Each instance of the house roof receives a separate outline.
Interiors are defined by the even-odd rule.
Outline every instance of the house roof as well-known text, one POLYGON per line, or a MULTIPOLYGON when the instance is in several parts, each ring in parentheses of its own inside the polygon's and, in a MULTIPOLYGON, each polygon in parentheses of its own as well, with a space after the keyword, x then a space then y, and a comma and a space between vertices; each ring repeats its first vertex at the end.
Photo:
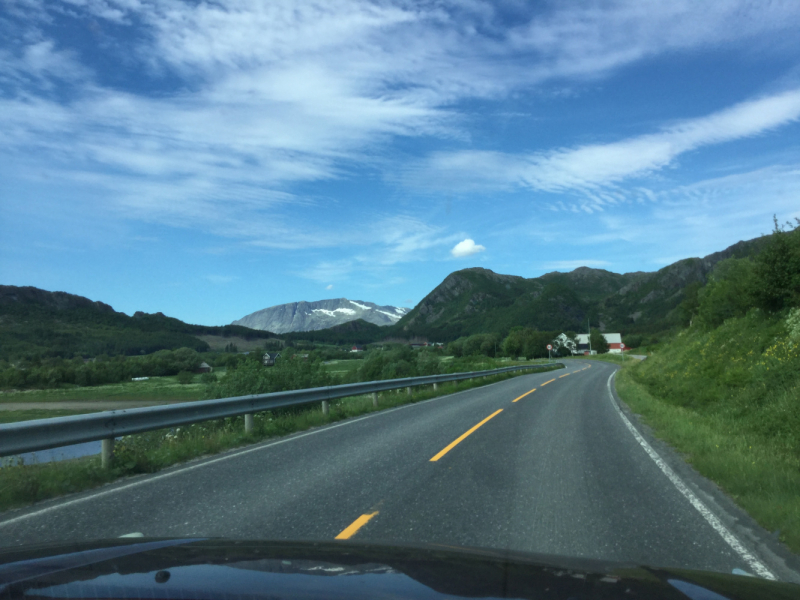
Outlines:
POLYGON ((199 366, 199 368, 210 368, 210 366, 209 364, 205 362, 201 362, 201 363, 199 366))
MULTIPOLYGON (((621 333, 604 333, 602 334, 608 344, 617 344, 621 343, 621 333)), ((578 344, 584 345, 589 343, 589 334, 577 334, 576 336, 578 344)))

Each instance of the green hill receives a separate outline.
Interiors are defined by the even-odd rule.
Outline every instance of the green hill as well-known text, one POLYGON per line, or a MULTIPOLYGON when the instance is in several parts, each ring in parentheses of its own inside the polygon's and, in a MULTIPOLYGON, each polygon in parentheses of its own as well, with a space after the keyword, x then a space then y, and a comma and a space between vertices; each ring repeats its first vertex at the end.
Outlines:
POLYGON ((164 349, 191 348, 198 351, 209 350, 208 344, 195 336, 202 335, 237 336, 249 339, 275 337, 270 332, 253 330, 238 326, 210 327, 188 324, 160 313, 150 314, 138 312, 133 317, 114 311, 111 306, 79 296, 62 292, 51 292, 32 287, 0 286, 0 359, 9 360, 33 355, 70 358, 76 355, 91 357, 103 354, 114 355, 132 355, 147 354, 164 349))
POLYGON ((549 273, 537 278, 526 279, 522 277, 498 274, 484 268, 471 268, 452 273, 397 324, 385 330, 389 335, 447 340, 477 333, 497 333, 504 336, 513 326, 524 326, 543 331, 564 330, 585 331, 588 323, 605 331, 621 331, 627 334, 665 331, 680 324, 679 306, 686 297, 686 288, 691 284, 703 285, 716 264, 725 258, 757 255, 766 237, 735 244, 723 251, 705 257, 682 260, 652 273, 639 272, 619 274, 600 269, 582 267, 568 273, 549 273))

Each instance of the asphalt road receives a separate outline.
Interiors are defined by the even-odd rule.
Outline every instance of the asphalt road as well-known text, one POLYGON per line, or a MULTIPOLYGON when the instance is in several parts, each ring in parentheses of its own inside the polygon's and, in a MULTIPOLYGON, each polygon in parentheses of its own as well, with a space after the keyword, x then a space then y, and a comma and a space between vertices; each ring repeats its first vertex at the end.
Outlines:
POLYGON ((752 573, 760 566, 780 579, 800 581, 791 564, 785 564, 768 536, 709 483, 692 472, 675 454, 642 432, 663 459, 660 465, 631 431, 611 394, 609 380, 616 367, 599 361, 571 361, 566 370, 522 376, 488 386, 358 418, 196 462, 17 511, 0 514, 0 546, 113 537, 137 531, 149 536, 214 536, 273 539, 331 539, 338 536, 363 541, 486 547, 728 572, 738 569, 752 573), (665 475, 664 465, 679 483, 665 475))

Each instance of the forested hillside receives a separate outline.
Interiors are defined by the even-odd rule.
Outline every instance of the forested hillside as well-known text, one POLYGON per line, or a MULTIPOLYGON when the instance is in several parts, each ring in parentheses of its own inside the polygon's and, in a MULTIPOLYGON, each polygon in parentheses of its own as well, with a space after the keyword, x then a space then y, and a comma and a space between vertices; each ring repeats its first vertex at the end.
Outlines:
POLYGON ((623 274, 583 267, 568 273, 551 273, 532 279, 500 274, 481 268, 464 269, 451 274, 393 328, 395 335, 413 335, 446 340, 477 333, 496 333, 504 336, 514 327, 522 326, 541 331, 561 330, 586 331, 587 323, 604 331, 620 331, 627 334, 661 332, 680 325, 684 316, 678 308, 686 297, 707 281, 708 275, 719 261, 732 257, 754 256, 758 253, 766 237, 735 244, 723 251, 705 257, 682 260, 652 273, 638 272, 623 274))
POLYGON ((196 335, 216 335, 265 338, 274 337, 271 333, 238 326, 210 327, 188 324, 160 313, 150 314, 138 312, 132 317, 114 310, 111 306, 79 296, 62 292, 50 292, 32 287, 0 286, 0 359, 7 360, 33 356, 71 358, 75 356, 93 357, 104 354, 113 355, 135 355, 148 354, 164 349, 190 348, 199 351, 208 350, 208 344, 198 339, 196 335))

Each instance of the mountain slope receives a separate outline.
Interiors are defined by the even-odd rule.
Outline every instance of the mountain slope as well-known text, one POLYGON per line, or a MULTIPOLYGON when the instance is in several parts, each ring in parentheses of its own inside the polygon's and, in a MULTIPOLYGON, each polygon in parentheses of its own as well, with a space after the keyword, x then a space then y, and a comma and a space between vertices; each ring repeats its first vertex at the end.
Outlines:
POLYGON ((91 357, 103 354, 147 354, 158 350, 188 347, 200 351, 208 350, 208 344, 194 336, 211 335, 268 338, 271 333, 234 326, 210 327, 188 324, 160 313, 150 314, 138 312, 132 317, 114 310, 111 306, 76 295, 60 292, 51 292, 32 287, 0 286, 0 360, 38 355, 71 358, 75 355, 91 357))
POLYGON ((668 329, 676 323, 675 309, 684 298, 683 291, 688 284, 695 282, 705 283, 714 266, 725 258, 751 256, 761 250, 765 237, 738 243, 724 250, 702 258, 685 259, 651 273, 639 272, 619 274, 599 269, 582 267, 568 273, 549 273, 533 279, 498 274, 483 268, 464 269, 451 274, 392 328, 391 334, 404 337, 422 336, 438 340, 452 339, 464 335, 493 332, 504 334, 513 326, 525 326, 540 330, 585 331, 588 323, 605 331, 652 332, 668 329))
POLYGON ((269 330, 278 333, 321 330, 359 319, 379 326, 394 325, 409 309, 390 306, 379 306, 370 302, 356 301, 340 298, 310 302, 302 301, 274 306, 257 311, 233 322, 233 325, 240 325, 255 329, 269 330))

